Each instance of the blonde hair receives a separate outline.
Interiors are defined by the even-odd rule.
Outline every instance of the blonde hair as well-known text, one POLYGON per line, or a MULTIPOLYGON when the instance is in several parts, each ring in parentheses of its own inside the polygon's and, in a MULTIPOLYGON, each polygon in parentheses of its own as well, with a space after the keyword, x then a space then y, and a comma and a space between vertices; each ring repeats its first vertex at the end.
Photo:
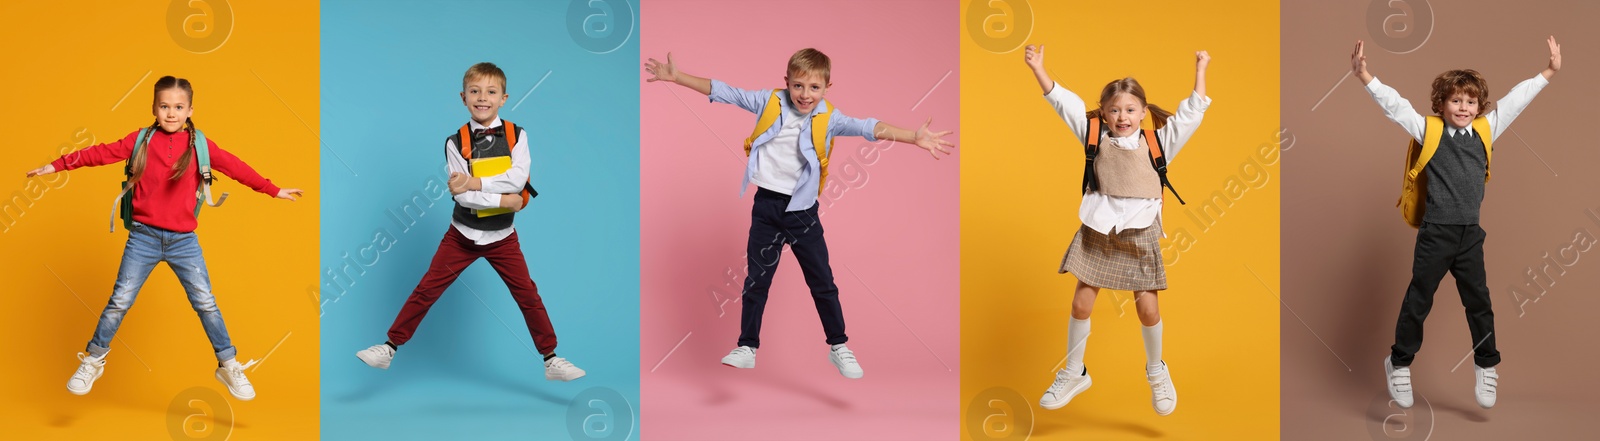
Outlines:
MULTIPOLYGON (((138 144, 145 146, 133 157, 129 158, 130 177, 123 190, 133 187, 141 179, 147 167, 149 152, 148 141, 156 131, 160 129, 160 122, 159 118, 154 121, 141 139, 137 140, 138 144)), ((186 118, 184 129, 189 137, 190 148, 185 151, 174 166, 172 175, 167 179, 175 180, 184 175, 190 163, 193 159, 197 148, 208 148, 208 146, 196 146, 196 127, 191 118, 186 118)), ((191 108, 193 99, 193 91, 192 86, 188 80, 171 76, 165 76, 157 80, 154 86, 154 94, 158 96, 161 92, 176 88, 182 90, 189 98, 191 108)))
POLYGON ((467 88, 467 84, 473 80, 487 77, 499 81, 503 92, 507 85, 507 77, 503 70, 494 64, 489 62, 481 62, 471 66, 466 72, 463 79, 463 89, 467 88))
POLYGON ((821 52, 813 48, 805 48, 794 53, 788 62, 787 73, 792 79, 801 74, 817 74, 821 76, 824 84, 832 82, 830 76, 831 64, 829 57, 821 52))
MULTIPOLYGON (((1148 117, 1152 119, 1153 127, 1158 129, 1165 126, 1172 113, 1152 104, 1148 103, 1145 92, 1141 85, 1131 76, 1108 83, 1103 89, 1098 103, 1103 109, 1117 94, 1126 93, 1138 99, 1140 103, 1148 109, 1148 117)), ((1098 108, 1087 112, 1087 117, 1091 119, 1102 118, 1102 109, 1098 108)))

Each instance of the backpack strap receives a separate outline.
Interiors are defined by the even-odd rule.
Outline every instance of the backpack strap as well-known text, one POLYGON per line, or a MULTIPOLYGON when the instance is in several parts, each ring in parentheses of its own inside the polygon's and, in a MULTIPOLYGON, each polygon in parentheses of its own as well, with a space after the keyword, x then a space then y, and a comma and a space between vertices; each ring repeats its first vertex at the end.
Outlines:
POLYGON ((819 197, 822 193, 828 174, 829 157, 831 156, 831 140, 828 136, 831 116, 834 109, 829 102, 825 100, 821 102, 824 110, 812 117, 811 131, 813 145, 819 164, 820 172, 818 190, 819 197))
POLYGON ((471 141, 472 143, 470 124, 465 124, 460 128, 457 143, 462 156, 467 162, 470 174, 472 153, 471 141))
POLYGON ((508 144, 508 149, 514 149, 517 143, 517 137, 515 124, 507 120, 502 119, 504 134, 508 144))
MULTIPOLYGON (((145 136, 152 130, 148 127, 139 129, 135 138, 135 145, 131 154, 130 159, 137 157, 146 146, 145 136)), ((126 178, 132 178, 132 170, 131 161, 125 161, 124 173, 126 178)))
POLYGON ((782 111, 782 99, 778 90, 774 90, 771 94, 758 119, 753 132, 744 142, 744 149, 747 156, 749 156, 753 146, 753 142, 775 124, 782 111))
POLYGON ((1444 123, 1443 119, 1437 116, 1427 116, 1425 120, 1424 138, 1418 155, 1407 172, 1406 178, 1415 181, 1431 158, 1436 152, 1443 136, 1444 123))
MULTIPOLYGON (((511 121, 502 119, 503 126, 505 134, 505 138, 508 143, 508 151, 515 148, 517 144, 517 126, 511 121)), ((521 195, 524 201, 522 206, 525 208, 531 201, 533 197, 537 196, 537 192, 531 187, 531 172, 530 175, 530 182, 525 183, 521 195)))
POLYGON ((1489 165, 1492 164, 1492 139, 1491 126, 1485 117, 1480 117, 1473 120, 1472 126, 1479 135, 1485 147, 1486 161, 1486 169, 1485 182, 1488 182, 1490 178, 1490 170, 1489 165))
POLYGON ((214 207, 220 207, 226 200, 230 193, 225 192, 213 204, 210 186, 215 181, 209 159, 209 144, 202 131, 194 129, 195 155, 200 173, 201 181, 201 189, 197 191, 196 197, 197 199, 194 212, 197 219, 202 206, 207 205, 214 207))
POLYGON ((1142 131, 1150 151, 1151 161, 1152 165, 1159 177, 1161 185, 1171 191, 1175 198, 1177 198, 1181 205, 1187 205, 1169 182, 1167 175, 1167 162, 1164 153, 1164 147, 1161 143, 1158 136, 1156 136, 1155 131, 1146 129, 1142 131))
POLYGON ((115 222, 118 217, 122 218, 125 229, 131 230, 132 224, 132 189, 136 184, 132 179, 132 159, 138 157, 145 147, 145 136, 152 130, 148 127, 139 129, 135 137, 135 145, 129 159, 125 163, 124 171, 125 179, 122 183, 122 188, 118 195, 114 198, 113 207, 108 224, 108 231, 115 232, 115 222))
POLYGON ((1100 141, 1101 123, 1100 118, 1088 118, 1089 127, 1086 133, 1085 152, 1085 156, 1086 160, 1083 175, 1083 182, 1082 187, 1085 194, 1094 191, 1098 191, 1098 181, 1095 172, 1094 162, 1098 152, 1098 145, 1100 141))
MULTIPOLYGON (((457 143, 461 153, 468 167, 468 174, 471 175, 473 153, 471 128, 470 124, 465 124, 460 128, 457 143)), ((517 126, 508 120, 501 119, 505 134, 503 135, 508 143, 509 148, 515 148, 517 140, 517 126)), ((538 193, 532 188, 531 183, 526 183, 521 193, 524 200, 523 207, 527 206, 538 193)))

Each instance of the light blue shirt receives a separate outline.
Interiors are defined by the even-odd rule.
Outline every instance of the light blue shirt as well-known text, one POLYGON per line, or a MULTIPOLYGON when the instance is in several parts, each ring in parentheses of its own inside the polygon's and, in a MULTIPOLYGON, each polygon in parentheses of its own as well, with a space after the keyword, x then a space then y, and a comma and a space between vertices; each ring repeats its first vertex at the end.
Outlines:
MULTIPOLYGON (((797 186, 791 193, 791 200, 785 211, 800 211, 810 209, 817 201, 820 182, 820 166, 816 149, 812 141, 811 124, 802 125, 799 137, 799 147, 806 162, 800 171, 797 186)), ((732 104, 758 115, 763 112, 774 89, 748 90, 736 88, 718 80, 713 80, 709 98, 711 102, 732 104)), ((780 130, 791 113, 798 114, 786 91, 779 91, 781 104, 787 112, 780 112, 779 119, 772 126, 753 141, 741 187, 741 197, 749 186, 758 166, 758 160, 764 151, 764 147, 780 130)), ((877 141, 874 130, 879 121, 873 118, 859 119, 846 116, 835 107, 829 121, 827 137, 831 143, 836 136, 858 136, 870 141, 877 141)), ((805 118, 814 117, 829 104, 823 100, 805 118)))

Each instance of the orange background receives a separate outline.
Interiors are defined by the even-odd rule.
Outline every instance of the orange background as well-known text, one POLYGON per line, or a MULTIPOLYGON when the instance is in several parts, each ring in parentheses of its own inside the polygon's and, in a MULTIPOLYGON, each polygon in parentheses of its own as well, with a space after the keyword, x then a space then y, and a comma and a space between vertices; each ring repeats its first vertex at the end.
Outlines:
POLYGON ((1134 15, 1126 4, 1011 0, 1002 2, 963 2, 961 159, 961 438, 970 440, 1275 439, 1278 434, 1279 227, 1278 4, 1268 1, 1233 2, 1226 7, 1173 0, 1142 2, 1134 15), (1159 295, 1164 360, 1169 364, 1179 403, 1173 415, 1158 417, 1151 408, 1141 327, 1130 291, 1102 290, 1096 301, 1084 358, 1093 386, 1062 409, 1044 411, 1037 403, 1063 362, 1075 276, 1058 273, 1061 258, 1081 224, 1078 215, 1084 154, 1080 143, 1047 103, 1019 48, 1001 53, 986 47, 970 26, 989 16, 990 29, 1007 13, 1014 33, 1029 33, 1014 44, 1045 44, 1045 67, 1051 77, 1073 93, 1094 101, 1106 82, 1131 75, 1141 82, 1151 102, 1173 111, 1193 91, 1195 50, 1207 50, 1213 58, 1207 70, 1207 92, 1214 100, 1198 129, 1171 164, 1169 179, 1188 204, 1181 205, 1164 190, 1162 253, 1170 287, 1159 295), (1033 15, 1031 29, 1022 26, 1024 12, 1033 15), (1009 396, 993 395, 988 391, 1010 391, 1009 396))
POLYGON ((315 437, 318 430, 318 320, 313 288, 317 285, 319 84, 318 9, 316 2, 138 1, 118 2, 6 2, 0 5, 0 16, 15 18, 0 30, 6 69, 0 72, 0 84, 7 84, 0 122, 7 143, 0 156, 0 274, 9 301, 0 317, 7 362, 0 366, 6 439, 150 439, 282 439, 315 437), (113 286, 127 234, 120 226, 115 233, 106 233, 110 203, 121 179, 121 165, 81 169, 30 180, 23 173, 72 150, 115 140, 153 120, 148 108, 153 83, 164 74, 185 77, 195 84, 195 122, 212 139, 282 187, 306 189, 308 197, 296 202, 271 199, 224 177, 213 190, 234 193, 223 208, 205 208, 198 231, 216 295, 241 361, 266 358, 248 374, 258 390, 255 401, 233 400, 213 376, 215 360, 200 324, 170 268, 157 266, 112 344, 106 372, 87 396, 73 396, 64 389, 113 286), (170 32, 169 13, 213 24, 209 33, 227 35, 213 50, 199 54, 180 45, 180 39, 207 40, 206 32, 170 32), (193 418, 187 426, 180 422, 191 413, 218 416, 193 418))

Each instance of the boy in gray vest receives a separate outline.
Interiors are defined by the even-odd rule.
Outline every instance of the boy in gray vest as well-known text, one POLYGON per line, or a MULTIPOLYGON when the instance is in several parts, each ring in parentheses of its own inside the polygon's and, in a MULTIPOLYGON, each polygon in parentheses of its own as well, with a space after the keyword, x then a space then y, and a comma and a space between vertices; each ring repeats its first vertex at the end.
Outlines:
POLYGON ((1439 75, 1432 84, 1431 105, 1437 116, 1423 117, 1394 89, 1380 82, 1367 71, 1363 42, 1359 41, 1352 56, 1352 68, 1388 118, 1400 125, 1417 143, 1427 143, 1425 129, 1432 118, 1442 119, 1444 133, 1440 135, 1436 151, 1424 166, 1426 197, 1424 213, 1415 244, 1412 277, 1401 307, 1391 354, 1384 359, 1388 393, 1404 409, 1414 404, 1410 367, 1423 341, 1423 323, 1432 306, 1433 296, 1446 271, 1455 278, 1474 343, 1475 397, 1481 408, 1491 408, 1496 402, 1498 376, 1495 367, 1502 360, 1495 344, 1493 314, 1485 274, 1483 247, 1485 233, 1478 221, 1489 169, 1489 155, 1484 136, 1491 146, 1561 67, 1560 48, 1552 36, 1547 41, 1550 51, 1549 66, 1539 74, 1518 84, 1495 106, 1488 98, 1487 82, 1475 70, 1452 70, 1439 75), (1481 133, 1472 126, 1488 127, 1490 133, 1481 133))
POLYGON ((470 122, 446 139, 445 150, 450 175, 448 186, 455 202, 451 224, 427 271, 400 311, 388 333, 388 341, 358 352, 356 357, 373 367, 387 370, 399 346, 407 342, 435 301, 469 265, 479 258, 485 258, 504 281, 522 312, 536 348, 542 356, 547 380, 570 381, 586 375, 583 370, 555 354, 557 339, 535 284, 530 277, 513 222, 515 213, 525 207, 535 194, 529 184, 529 148, 525 130, 499 118, 498 109, 507 101, 505 73, 493 63, 474 64, 464 75, 461 97, 471 116, 470 122), (487 162, 505 162, 509 158, 510 166, 498 174, 472 173, 475 167, 488 167, 487 162))

